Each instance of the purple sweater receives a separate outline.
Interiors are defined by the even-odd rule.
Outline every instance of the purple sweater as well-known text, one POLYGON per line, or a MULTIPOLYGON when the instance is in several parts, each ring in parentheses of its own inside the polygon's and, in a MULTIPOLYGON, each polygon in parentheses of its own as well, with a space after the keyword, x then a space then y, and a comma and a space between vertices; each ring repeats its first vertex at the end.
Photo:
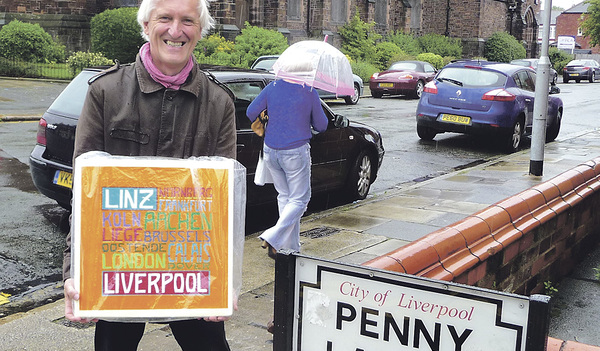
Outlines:
POLYGON ((311 125, 316 131, 321 132, 326 131, 328 124, 328 120, 323 110, 317 91, 310 87, 288 82, 283 80, 277 80, 267 85, 248 107, 246 114, 251 121, 255 120, 263 109, 267 108, 269 119, 265 133, 265 144, 273 149, 291 149, 299 147, 309 142, 311 137, 311 125))

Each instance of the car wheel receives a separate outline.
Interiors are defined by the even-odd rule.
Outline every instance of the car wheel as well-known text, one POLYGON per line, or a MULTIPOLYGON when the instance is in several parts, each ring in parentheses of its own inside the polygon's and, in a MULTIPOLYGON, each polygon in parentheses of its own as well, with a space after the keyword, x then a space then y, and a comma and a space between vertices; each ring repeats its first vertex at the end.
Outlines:
POLYGON ((354 95, 352 96, 348 96, 344 98, 347 105, 356 105, 358 102, 360 98, 360 89, 358 85, 356 83, 354 86, 354 95))
POLYGON ((511 132, 506 140, 506 148, 509 153, 516 152, 519 148, 522 139, 523 133, 523 123, 521 119, 519 119, 514 124, 511 132))
POLYGON ((433 128, 428 127, 420 125, 417 125, 417 133, 420 139, 429 141, 433 140, 437 133, 433 128))
POLYGON ((381 98, 383 95, 383 93, 376 91, 372 91, 371 94, 374 98, 381 98))
POLYGON ((563 77, 563 83, 568 83, 569 81, 569 79, 565 77, 563 77))
POLYGON ((366 151, 361 151, 358 156, 352 168, 347 186, 348 192, 353 200, 358 199, 360 200, 365 199, 369 192, 372 178, 372 164, 371 159, 366 151))
POLYGON ((547 128, 546 133, 546 142, 550 142, 554 141, 557 137, 559 133, 561 124, 562 114, 562 110, 558 110, 557 112, 557 116, 556 117, 549 127, 547 128))
POLYGON ((595 72, 591 72, 591 74, 589 80, 590 83, 594 83, 595 81, 595 72))
POLYGON ((416 85, 414 93, 414 97, 419 98, 421 97, 424 87, 424 82, 420 80, 419 80, 416 85))

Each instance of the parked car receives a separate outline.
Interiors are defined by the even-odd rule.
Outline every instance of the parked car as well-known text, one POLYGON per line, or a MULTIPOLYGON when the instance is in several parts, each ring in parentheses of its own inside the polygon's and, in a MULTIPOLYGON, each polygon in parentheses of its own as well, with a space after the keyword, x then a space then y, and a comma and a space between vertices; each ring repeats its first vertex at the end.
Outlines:
MULTIPOLYGON (((518 60, 513 60, 509 63, 527 67, 528 67, 536 71, 539 63, 539 59, 516 59, 518 60)), ((557 83, 558 78, 558 74, 556 70, 553 69, 555 68, 550 67, 550 73, 551 71, 550 78, 551 76, 550 83, 552 85, 556 85, 557 83)))
POLYGON ((591 83, 595 82, 596 77, 600 76, 600 66, 598 62, 594 60, 590 59, 583 59, 581 60, 573 60, 568 63, 563 69, 563 82, 568 83, 571 79, 576 81, 578 83, 582 80, 587 80, 591 83))
POLYGON ((387 70, 373 74, 369 82, 369 86, 371 91, 371 95, 375 98, 380 98, 384 95, 408 95, 416 98, 420 98, 425 85, 433 79, 437 71, 430 63, 419 61, 400 61, 392 64, 387 70))
MULTIPOLYGON (((470 134, 483 134, 498 139, 503 147, 510 152, 517 151, 524 136, 531 135, 535 94, 535 71, 527 67, 495 62, 461 61, 449 64, 439 71, 434 80, 426 85, 417 107, 417 135, 424 140, 432 140, 438 133, 451 132, 470 134)), ((545 137, 547 142, 555 140, 559 133, 563 112, 562 99, 549 94, 546 133, 545 137)), ((549 88, 552 95, 559 91, 555 85, 549 88)))
MULTIPOLYGON (((350 199, 364 199, 367 195, 371 185, 375 180, 383 159, 384 150, 380 133, 373 128, 359 123, 349 122, 347 118, 332 111, 323 101, 323 109, 329 120, 329 125, 327 131, 313 135, 311 142, 312 163, 312 193, 321 193, 342 189, 344 194, 349 194, 350 199)), ((84 70, 72 80, 46 111, 39 122, 36 144, 30 156, 30 166, 33 182, 42 194, 57 201, 63 208, 70 209, 72 177, 72 160, 76 127, 87 91, 88 80, 101 70, 94 68, 84 70)), ((213 76, 227 87, 235 98, 237 133, 237 159, 247 168, 247 205, 251 206, 276 202, 277 193, 271 184, 261 187, 256 186, 253 181, 259 152, 262 147, 263 139, 255 134, 251 129, 250 122, 245 113, 249 104, 275 76, 267 72, 212 66, 201 66, 206 73, 213 76)))
MULTIPOLYGON (((346 104, 353 105, 357 104, 363 92, 364 88, 364 84, 362 79, 358 75, 354 74, 353 75, 354 94, 351 96, 337 96, 333 93, 321 89, 317 89, 317 90, 321 99, 335 99, 342 98, 345 100, 346 104)), ((279 55, 264 55, 266 56, 261 56, 256 59, 251 66, 251 69, 264 70, 273 73, 273 66, 275 62, 279 57, 279 55)))

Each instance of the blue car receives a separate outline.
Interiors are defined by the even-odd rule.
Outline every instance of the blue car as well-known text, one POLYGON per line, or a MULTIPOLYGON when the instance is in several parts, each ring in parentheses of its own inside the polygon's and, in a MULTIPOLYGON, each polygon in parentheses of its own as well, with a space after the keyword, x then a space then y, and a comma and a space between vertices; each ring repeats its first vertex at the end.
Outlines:
MULTIPOLYGON (((417 135, 424 140, 432 140, 438 133, 451 132, 469 134, 481 134, 493 137, 507 152, 514 152, 518 150, 524 136, 531 135, 535 94, 536 73, 532 68, 503 63, 480 61, 460 61, 446 65, 425 87, 417 108, 417 135)), ((563 111, 562 99, 552 95, 560 92, 556 86, 551 86, 548 101, 548 109, 546 131, 546 143, 555 140, 559 133, 563 111)))

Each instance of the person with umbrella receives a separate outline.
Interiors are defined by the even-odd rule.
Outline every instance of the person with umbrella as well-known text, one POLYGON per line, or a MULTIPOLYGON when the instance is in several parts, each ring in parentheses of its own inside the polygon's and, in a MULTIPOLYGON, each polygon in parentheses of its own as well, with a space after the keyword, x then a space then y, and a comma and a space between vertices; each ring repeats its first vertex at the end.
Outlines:
POLYGON ((306 209, 311 196, 311 171, 310 140, 312 135, 311 128, 319 132, 326 131, 328 124, 328 120, 323 110, 319 96, 316 90, 299 79, 294 79, 294 73, 299 76, 312 69, 312 64, 300 55, 282 64, 288 74, 285 79, 278 79, 267 85, 248 107, 246 115, 253 122, 265 108, 269 117, 265 130, 264 149, 264 161, 272 176, 274 186, 278 193, 278 204, 279 218, 274 226, 264 231, 259 237, 263 242, 263 247, 268 249, 269 256, 275 258, 277 250, 288 249, 300 252, 300 220, 306 209))

